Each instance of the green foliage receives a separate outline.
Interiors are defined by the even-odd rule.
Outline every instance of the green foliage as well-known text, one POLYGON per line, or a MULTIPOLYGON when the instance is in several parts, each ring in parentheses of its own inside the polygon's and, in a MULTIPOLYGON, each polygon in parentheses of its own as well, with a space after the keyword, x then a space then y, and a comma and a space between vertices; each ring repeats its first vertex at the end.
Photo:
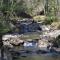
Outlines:
POLYGON ((45 25, 52 25, 50 24, 54 21, 50 20, 47 20, 43 22, 45 25))
POLYGON ((0 34, 1 34, 5 33, 9 31, 9 28, 8 27, 3 25, 3 24, 0 23, 0 34))
POLYGON ((10 29, 8 21, 5 20, 5 17, 1 16, 0 19, 0 34, 3 34, 9 31, 10 31, 10 29))
POLYGON ((0 16, 0 34, 6 33, 7 32, 11 30, 10 27, 9 23, 11 23, 9 21, 11 16, 13 16, 13 12, 15 4, 16 3, 15 0, 1 0, 0 3, 0 10, 2 14, 2 16, 0 16))
POLYGON ((57 0, 46 0, 47 4, 46 2, 46 9, 45 7, 46 15, 48 18, 47 19, 48 21, 51 20, 50 22, 56 21, 57 19, 57 15, 58 7, 57 0))
POLYGON ((53 22, 57 21, 56 17, 54 16, 48 16, 44 22, 44 24, 50 24, 50 26, 53 22))

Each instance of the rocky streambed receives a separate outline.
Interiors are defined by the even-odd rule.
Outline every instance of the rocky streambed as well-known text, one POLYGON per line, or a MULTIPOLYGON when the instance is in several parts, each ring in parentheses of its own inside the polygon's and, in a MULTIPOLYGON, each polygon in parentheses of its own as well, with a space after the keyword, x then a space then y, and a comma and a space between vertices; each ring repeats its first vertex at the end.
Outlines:
MULTIPOLYGON (((15 46, 19 47, 17 46, 27 48, 29 49, 29 47, 34 49, 33 50, 37 48, 41 50, 47 51, 52 48, 52 46, 53 44, 49 42, 49 40, 57 37, 60 33, 59 34, 60 30, 55 30, 55 31, 47 33, 43 35, 39 35, 39 38, 37 39, 28 39, 28 36, 26 34, 24 38, 27 38, 24 40, 25 39, 21 39, 22 35, 4 35, 3 38, 3 42, 4 46, 6 46, 10 48, 15 48, 15 46)), ((56 48, 58 49, 54 48, 54 50, 60 52, 60 48, 56 48)), ((23 34, 23 36, 24 36, 24 35, 23 34)))
MULTIPOLYGON (((60 35, 60 30, 55 30, 51 29, 51 26, 47 25, 48 26, 44 25, 42 25, 39 27, 43 30, 38 31, 40 30, 37 30, 37 33, 34 29, 32 33, 32 31, 30 32, 27 32, 29 30, 25 31, 26 32, 28 33, 20 34, 9 34, 3 35, 2 40, 3 40, 4 48, 6 52, 5 55, 7 52, 11 55, 9 55, 10 57, 19 56, 25 57, 28 56, 41 55, 60 55, 60 48, 53 47, 53 45, 50 41, 60 35)), ((32 26, 34 25, 33 23, 32 26)), ((29 27, 32 28, 34 27, 29 27)), ((28 27, 27 25, 26 27, 28 27)), ((36 25, 36 22, 35 23, 36 25)), ((24 23, 23 22, 23 24, 24 24, 24 23)), ((35 30, 35 27, 34 28, 35 30)), ((26 28, 25 27, 25 29, 26 29, 26 28)), ((8 54, 7 53, 7 55, 8 55, 8 54)))

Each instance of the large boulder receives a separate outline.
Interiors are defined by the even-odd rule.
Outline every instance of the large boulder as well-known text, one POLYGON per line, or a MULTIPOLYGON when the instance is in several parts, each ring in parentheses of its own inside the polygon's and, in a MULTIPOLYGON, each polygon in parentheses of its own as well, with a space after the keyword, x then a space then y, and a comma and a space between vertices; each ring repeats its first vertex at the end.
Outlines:
MULTIPOLYGON (((45 5, 45 0, 17 0, 17 4, 18 8, 17 6, 16 9, 17 13, 18 11, 22 12, 20 11, 28 13, 29 15, 34 16, 38 14, 39 15, 42 10, 43 12, 45 5)), ((21 15, 20 14, 20 16, 21 16, 21 15)))

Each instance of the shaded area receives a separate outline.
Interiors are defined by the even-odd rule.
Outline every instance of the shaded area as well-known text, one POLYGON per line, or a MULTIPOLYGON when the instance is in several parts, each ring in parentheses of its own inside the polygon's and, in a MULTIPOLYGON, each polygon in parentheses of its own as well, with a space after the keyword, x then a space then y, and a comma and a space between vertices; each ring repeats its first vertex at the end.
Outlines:
POLYGON ((16 15, 21 17, 24 18, 32 18, 32 16, 24 12, 19 12, 15 14, 18 14, 16 15))
POLYGON ((16 27, 14 29, 14 34, 15 32, 15 30, 18 29, 18 31, 16 33, 23 34, 24 33, 35 32, 42 31, 42 28, 41 28, 39 23, 38 23, 33 20, 27 19, 29 20, 22 21, 24 20, 20 21, 17 21, 15 24, 16 27))

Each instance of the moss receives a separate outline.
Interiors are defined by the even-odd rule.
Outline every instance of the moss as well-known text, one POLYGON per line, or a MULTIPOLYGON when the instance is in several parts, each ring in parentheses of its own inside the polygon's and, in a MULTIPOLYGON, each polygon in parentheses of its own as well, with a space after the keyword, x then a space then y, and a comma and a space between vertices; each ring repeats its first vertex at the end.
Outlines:
POLYGON ((33 19, 38 22, 40 22, 46 20, 46 16, 42 15, 36 15, 38 16, 34 16, 33 19))

